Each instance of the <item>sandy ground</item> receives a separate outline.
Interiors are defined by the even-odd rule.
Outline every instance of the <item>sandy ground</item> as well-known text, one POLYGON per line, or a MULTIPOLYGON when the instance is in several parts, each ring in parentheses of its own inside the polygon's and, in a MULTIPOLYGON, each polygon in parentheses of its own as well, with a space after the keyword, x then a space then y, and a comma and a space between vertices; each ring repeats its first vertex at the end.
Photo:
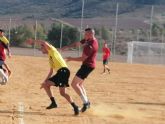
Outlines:
MULTIPOLYGON (((5 85, 0 86, 0 124, 19 124, 20 119, 20 115, 18 111, 18 106, 21 101, 24 106, 24 111, 23 118, 25 124, 70 124, 68 123, 77 124, 165 124, 165 67, 163 66, 140 65, 137 64, 131 65, 123 63, 111 63, 111 74, 101 75, 102 69, 102 63, 100 62, 97 63, 97 67, 93 73, 85 80, 85 86, 87 90, 88 96, 91 102, 91 108, 86 112, 79 115, 75 117, 71 107, 64 98, 59 95, 58 88, 52 88, 53 91, 59 106, 57 109, 49 110, 44 109, 50 103, 49 99, 43 89, 40 91, 40 85, 46 76, 49 69, 47 58, 41 57, 33 57, 13 56, 10 60, 6 60, 12 70, 12 74, 8 83, 5 85)), ((68 63, 71 72, 70 83, 81 63, 73 62, 68 63)), ((77 104, 81 107, 82 103, 80 99, 71 87, 66 91, 71 95, 77 104)))

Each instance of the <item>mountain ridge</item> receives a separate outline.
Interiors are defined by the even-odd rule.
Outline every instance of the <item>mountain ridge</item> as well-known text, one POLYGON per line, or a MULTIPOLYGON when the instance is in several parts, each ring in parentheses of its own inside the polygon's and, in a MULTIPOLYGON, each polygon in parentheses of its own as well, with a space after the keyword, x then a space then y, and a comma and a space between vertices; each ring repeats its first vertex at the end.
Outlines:
MULTIPOLYGON (((0 5, 0 12, 1 16, 13 16, 18 15, 24 18, 46 18, 50 17, 63 18, 80 18, 81 16, 82 5, 82 1, 78 0, 28 0, 8 0, 4 1, 0 0, 1 3, 4 3, 0 5)), ((87 1, 89 0, 84 0, 85 4, 84 9, 84 17, 88 18, 101 17, 113 16, 115 15, 116 7, 116 3, 119 3, 119 14, 128 13, 136 10, 137 9, 141 8, 146 5, 165 5, 165 1, 163 0, 93 0, 87 1)))

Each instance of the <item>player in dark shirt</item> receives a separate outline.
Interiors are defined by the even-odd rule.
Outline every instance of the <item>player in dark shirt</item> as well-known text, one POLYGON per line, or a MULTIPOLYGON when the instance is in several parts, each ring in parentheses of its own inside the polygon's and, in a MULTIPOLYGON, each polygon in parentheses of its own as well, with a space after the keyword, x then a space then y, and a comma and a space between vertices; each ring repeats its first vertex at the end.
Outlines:
POLYGON ((96 56, 98 49, 98 42, 96 38, 95 37, 95 33, 93 29, 89 28, 87 28, 86 30, 85 28, 84 40, 83 38, 80 42, 76 42, 68 46, 61 48, 64 49, 69 48, 80 45, 80 43, 83 47, 82 57, 67 57, 67 61, 81 61, 82 63, 81 67, 80 68, 77 72, 71 84, 73 88, 76 92, 81 98, 83 102, 83 106, 81 110, 83 112, 84 112, 90 107, 90 103, 87 97, 87 95, 85 89, 83 85, 85 78, 87 78, 90 73, 95 69, 96 65, 96 56))

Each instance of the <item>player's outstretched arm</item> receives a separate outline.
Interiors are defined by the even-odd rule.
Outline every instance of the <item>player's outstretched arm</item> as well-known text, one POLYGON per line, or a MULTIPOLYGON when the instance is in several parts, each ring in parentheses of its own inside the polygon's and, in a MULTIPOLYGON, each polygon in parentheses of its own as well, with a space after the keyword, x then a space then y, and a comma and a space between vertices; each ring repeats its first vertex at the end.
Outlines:
POLYGON ((11 57, 11 51, 9 45, 10 44, 7 44, 7 48, 8 56, 11 57))
POLYGON ((34 43, 38 45, 43 46, 47 49, 49 49, 51 45, 46 41, 44 40, 40 40, 28 39, 26 42, 29 44, 34 44, 34 43))
POLYGON ((4 65, 7 70, 9 77, 11 75, 11 71, 8 65, 4 62, 4 65))
POLYGON ((82 62, 86 60, 88 56, 84 54, 80 57, 70 57, 70 56, 65 58, 67 62, 72 61, 82 61, 82 62))
POLYGON ((68 49, 80 46, 80 42, 75 42, 71 44, 63 47, 61 48, 62 52, 64 50, 68 50, 68 49))

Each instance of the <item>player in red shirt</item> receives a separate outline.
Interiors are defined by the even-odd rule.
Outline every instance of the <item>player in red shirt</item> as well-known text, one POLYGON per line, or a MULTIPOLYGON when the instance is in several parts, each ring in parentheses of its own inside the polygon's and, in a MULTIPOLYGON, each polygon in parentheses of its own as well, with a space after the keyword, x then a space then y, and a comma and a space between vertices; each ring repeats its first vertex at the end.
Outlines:
POLYGON ((11 53, 9 47, 9 42, 5 36, 4 37, 4 32, 1 28, 0 30, 0 76, 2 80, 0 83, 3 84, 5 84, 8 80, 9 75, 10 77, 11 72, 9 66, 5 63, 6 57, 5 49, 6 50, 7 50, 9 58, 10 56, 11 58, 11 53))
POLYGON ((102 74, 105 74, 107 69, 109 73, 110 75, 110 69, 108 65, 108 60, 110 57, 110 53, 111 53, 109 48, 108 47, 106 42, 105 41, 103 48, 102 47, 103 57, 103 65, 104 69, 102 74))
POLYGON ((83 102, 83 106, 81 110, 83 112, 84 112, 90 107, 90 103, 87 97, 87 95, 84 87, 83 84, 84 81, 93 70, 95 69, 96 65, 96 56, 98 49, 98 43, 96 38, 95 37, 95 33, 93 29, 89 28, 85 29, 84 39, 79 42, 76 42, 68 46, 61 48, 63 49, 70 48, 75 46, 79 46, 81 44, 83 47, 83 52, 81 57, 67 57, 67 61, 82 61, 82 64, 80 68, 77 72, 71 84, 73 88, 76 92, 81 98, 83 102))

